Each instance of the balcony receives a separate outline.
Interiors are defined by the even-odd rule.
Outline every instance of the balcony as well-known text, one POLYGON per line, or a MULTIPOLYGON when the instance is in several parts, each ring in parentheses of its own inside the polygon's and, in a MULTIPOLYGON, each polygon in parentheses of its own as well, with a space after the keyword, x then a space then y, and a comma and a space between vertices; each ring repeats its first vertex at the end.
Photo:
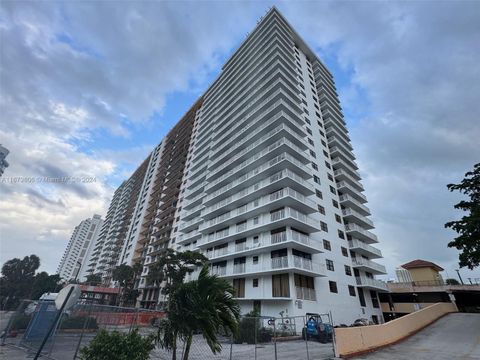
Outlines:
POLYGON ((370 212, 367 206, 363 205, 363 203, 359 201, 355 198, 350 195, 346 194, 342 194, 339 198, 342 206, 356 210, 357 212, 365 216, 369 216, 370 212))
POLYGON ((364 195, 358 190, 349 183, 345 181, 341 181, 336 183, 338 191, 342 193, 342 194, 346 194, 350 195, 358 200, 358 201, 363 202, 367 202, 365 195, 364 195))
POLYGON ((189 242, 200 239, 202 236, 202 232, 201 234, 198 230, 194 230, 187 233, 179 235, 177 243, 182 244, 188 242, 189 242))
POLYGON ((264 259, 255 264, 250 262, 237 264, 228 263, 227 266, 212 266, 212 273, 222 277, 238 277, 238 275, 253 275, 260 274, 264 275, 278 273, 293 272, 309 276, 326 276, 325 268, 323 264, 316 263, 311 260, 291 255, 268 259, 264 259))
POLYGON ((378 239, 376 235, 367 230, 363 229, 363 228, 356 224, 345 224, 345 227, 347 234, 352 236, 353 237, 361 240, 368 244, 377 243, 378 243, 378 239))
MULTIPOLYGON (((266 251, 270 251, 287 247, 292 248, 312 254, 323 252, 322 251, 321 243, 316 240, 314 240, 307 235, 303 234, 291 229, 287 229, 286 231, 274 234, 266 234, 261 235, 257 243, 250 241, 237 244, 232 243, 227 246, 203 253, 210 260, 228 259, 236 257, 263 253, 266 251)), ((204 243, 200 247, 205 248, 204 243)))
POLYGON ((368 230, 374 228, 373 222, 369 219, 358 212, 349 208, 345 209, 343 209, 342 212, 343 216, 346 221, 346 223, 353 223, 351 222, 358 224, 368 230))
POLYGON ((295 286, 296 294, 296 298, 299 299, 305 300, 316 301, 316 293, 315 289, 295 286))
POLYGON ((384 292, 390 292, 386 283, 380 280, 375 279, 366 277, 367 276, 359 276, 361 277, 356 277, 356 282, 358 287, 360 287, 377 291, 384 292))
MULTIPOLYGON (((312 195, 314 192, 312 185, 292 171, 286 169, 284 170, 272 175, 267 179, 258 182, 253 185, 234 193, 230 196, 207 207, 202 211, 201 216, 207 220, 228 210, 231 210, 246 202, 255 200, 258 196, 270 194, 272 191, 282 187, 290 187, 304 194, 312 195)), ((216 193, 206 197, 204 202, 207 204, 212 202, 211 200, 220 195, 216 193)), ((229 194, 231 193, 230 188, 227 190, 229 194)))
MULTIPOLYGON (((237 175, 236 179, 224 185, 207 196, 205 198, 203 204, 207 205, 212 202, 212 200, 220 196, 228 196, 240 191, 241 187, 247 187, 252 185, 259 181, 262 177, 278 174, 281 170, 285 170, 285 167, 296 174, 300 174, 300 177, 311 178, 312 176, 307 167, 292 156, 286 153, 283 153, 264 164, 249 172, 242 175, 238 174, 237 175)), ((233 174, 229 174, 225 178, 221 177, 222 181, 227 179, 233 176, 233 174)), ((311 185, 304 185, 307 187, 311 188, 311 185)))
POLYGON ((334 169, 343 169, 347 171, 352 177, 358 180, 362 180, 357 170, 350 166, 340 158, 337 157, 332 159, 332 165, 334 169))
MULTIPOLYGON (((278 157, 287 155, 294 160, 294 163, 303 169, 310 159, 307 153, 295 145, 289 140, 285 138, 282 138, 261 151, 232 168, 214 180, 210 180, 209 184, 205 186, 205 191, 208 193, 216 186, 234 176, 242 176, 242 173, 249 172, 255 169, 258 172, 261 167, 268 164, 278 157), (292 152, 295 156, 291 156, 292 152)), ((209 174, 209 179, 213 179, 222 169, 227 169, 232 164, 231 160, 209 174)), ((277 162, 274 162, 270 165, 274 165, 277 162)))
MULTIPOLYGON (((257 123, 253 122, 247 125, 248 127, 255 126, 256 131, 247 136, 240 139, 220 154, 218 158, 214 159, 211 164, 214 165, 218 162, 224 161, 225 157, 230 156, 230 154, 235 154, 241 146, 255 140, 256 145, 260 143, 281 130, 284 129, 292 133, 292 128, 297 134, 295 138, 298 137, 305 138, 305 131, 289 116, 283 111, 281 111, 272 118, 258 125, 257 123), (279 123, 285 119, 285 124, 281 124, 261 137, 260 139, 256 140, 260 134, 264 133, 269 127, 279 123)), ((219 150, 215 150, 213 154, 215 157, 219 150)), ((247 147, 249 148, 253 148, 252 144, 247 147)))
POLYGON ((380 250, 356 239, 351 239, 353 240, 349 240, 349 247, 351 251, 352 249, 355 253, 366 256, 370 258, 382 258, 382 254, 380 250))
POLYGON ((216 231, 215 233, 205 234, 206 231, 202 230, 203 238, 202 246, 213 246, 233 240, 253 235, 263 231, 267 231, 275 229, 281 226, 290 226, 306 233, 315 232, 320 231, 319 224, 304 214, 290 207, 287 207, 271 213, 264 213, 256 217, 249 219, 241 224, 232 225, 216 231))
POLYGON ((262 197, 256 199, 241 206, 226 212, 201 224, 199 230, 203 232, 208 231, 212 231, 225 226, 256 216, 273 209, 286 206, 292 206, 306 214, 310 214, 317 211, 316 204, 311 200, 307 198, 302 194, 290 188, 284 188, 262 197))
POLYGON ((363 185, 355 178, 351 176, 348 172, 343 169, 339 169, 334 171, 335 179, 338 181, 342 181, 344 180, 348 182, 353 186, 359 190, 357 191, 364 191, 363 185))
POLYGON ((355 257, 357 258, 352 258, 352 263, 353 267, 359 269, 370 272, 376 274, 386 274, 386 270, 385 266, 382 265, 377 263, 360 257, 355 257))

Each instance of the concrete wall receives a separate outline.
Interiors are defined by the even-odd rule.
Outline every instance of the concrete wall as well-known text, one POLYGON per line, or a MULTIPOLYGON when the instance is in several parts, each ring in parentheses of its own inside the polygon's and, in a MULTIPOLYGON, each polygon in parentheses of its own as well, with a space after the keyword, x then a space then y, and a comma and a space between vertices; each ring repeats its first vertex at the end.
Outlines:
POLYGON ((410 275, 411 273, 412 280, 416 282, 427 281, 437 281, 442 279, 438 271, 435 270, 431 268, 426 267, 424 268, 417 268, 409 269, 410 275))
POLYGON ((336 356, 343 357, 348 357, 357 354, 374 350, 381 347, 394 343, 412 334, 433 322, 442 316, 448 313, 458 311, 453 303, 437 303, 421 310, 404 316, 384 324, 361 327, 343 328, 339 328, 335 329, 336 348, 336 356))

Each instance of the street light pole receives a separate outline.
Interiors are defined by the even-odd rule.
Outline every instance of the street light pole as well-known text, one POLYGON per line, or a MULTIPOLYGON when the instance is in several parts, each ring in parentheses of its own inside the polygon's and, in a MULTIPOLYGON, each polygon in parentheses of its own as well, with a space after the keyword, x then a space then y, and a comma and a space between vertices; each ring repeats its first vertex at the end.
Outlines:
POLYGON ((462 285, 464 285, 464 283, 459 271, 459 269, 455 269, 455 271, 456 271, 462 285))

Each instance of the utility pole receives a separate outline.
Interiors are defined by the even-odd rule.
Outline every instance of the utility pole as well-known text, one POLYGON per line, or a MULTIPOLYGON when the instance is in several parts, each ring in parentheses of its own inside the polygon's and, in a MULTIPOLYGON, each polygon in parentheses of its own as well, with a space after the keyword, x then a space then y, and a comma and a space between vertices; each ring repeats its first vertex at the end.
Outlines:
POLYGON ((462 285, 464 285, 464 283, 459 271, 459 269, 455 269, 455 271, 456 271, 462 285))

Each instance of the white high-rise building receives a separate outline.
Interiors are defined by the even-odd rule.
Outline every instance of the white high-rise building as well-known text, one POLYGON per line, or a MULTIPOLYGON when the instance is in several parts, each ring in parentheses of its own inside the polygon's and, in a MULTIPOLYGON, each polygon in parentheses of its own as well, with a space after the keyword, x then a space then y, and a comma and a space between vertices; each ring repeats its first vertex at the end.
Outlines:
POLYGON ((9 165, 9 164, 6 159, 7 155, 9 154, 9 150, 0 144, 0 177, 2 176, 5 170, 9 165))
POLYGON ((84 281, 86 276, 85 269, 85 259, 88 258, 94 247, 103 222, 100 215, 94 215, 93 218, 85 219, 77 226, 75 228, 69 241, 66 249, 59 265, 57 272, 61 277, 63 279, 67 280, 76 279, 80 281, 84 281))
POLYGON ((256 309, 263 315, 277 316, 282 312, 291 316, 332 311, 335 323, 350 323, 357 318, 368 318, 374 321, 382 321, 382 312, 379 307, 378 292, 387 291, 386 285, 374 277, 378 274, 386 274, 385 267, 373 260, 382 257, 380 250, 371 245, 379 241, 370 231, 373 227, 367 202, 336 91, 333 77, 329 71, 276 9, 272 8, 223 67, 221 74, 202 97, 201 107, 197 110, 186 168, 186 185, 180 215, 179 235, 169 244, 178 250, 199 250, 210 259, 212 272, 232 282, 243 313, 256 309))
POLYGON ((94 248, 90 255, 86 261, 86 274, 98 274, 102 276, 102 282, 105 284, 110 284, 112 280, 112 273, 116 266, 121 263, 122 256, 122 250, 127 239, 128 231, 132 223, 135 208, 144 184, 144 180, 150 159, 150 154, 135 171, 130 178, 122 183, 115 191, 108 210, 105 220, 94 248))

